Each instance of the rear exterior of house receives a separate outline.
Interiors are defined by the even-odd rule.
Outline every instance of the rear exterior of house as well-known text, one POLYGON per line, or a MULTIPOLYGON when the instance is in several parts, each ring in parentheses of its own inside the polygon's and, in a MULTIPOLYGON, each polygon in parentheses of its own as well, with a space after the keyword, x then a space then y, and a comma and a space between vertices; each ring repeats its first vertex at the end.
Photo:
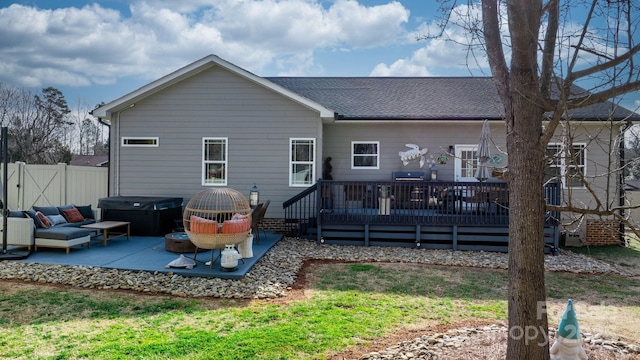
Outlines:
POLYGON ((290 148, 292 142, 313 140, 315 154, 321 154, 322 124, 317 111, 313 111, 253 82, 217 66, 212 66, 155 93, 134 102, 111 116, 111 132, 111 148, 110 195, 131 196, 179 196, 187 200, 201 190, 214 186, 228 186, 248 195, 254 184, 259 187, 262 199, 269 199, 278 204, 270 207, 269 216, 282 217, 282 202, 309 185, 318 173, 311 174, 307 185, 290 186, 289 168, 290 148), (213 165, 225 168, 221 181, 208 183, 206 170, 210 160, 213 165))
MULTIPOLYGON (((475 156, 483 121, 489 120, 493 166, 506 169, 508 162, 505 146, 505 130, 501 109, 490 78, 261 78, 214 56, 208 56, 93 111, 95 115, 109 122, 111 126, 109 192, 111 196, 163 196, 189 198, 203 189, 218 186, 230 187, 248 195, 254 184, 259 188, 261 200, 272 201, 266 216, 274 226, 287 217, 283 204, 322 178, 323 162, 331 157, 333 180, 367 182, 392 181, 398 172, 423 173, 429 179, 433 165, 437 168, 437 180, 448 182, 474 182, 475 156), (422 168, 417 159, 405 165, 400 161, 400 153, 411 149, 407 144, 428 150, 422 168)), ((609 122, 593 121, 583 121, 572 134, 576 150, 588 178, 600 192, 608 186, 616 195, 607 201, 616 201, 618 196, 617 171, 604 165, 617 162, 618 150, 611 134, 618 134, 624 122, 609 122), (613 181, 595 177, 605 172, 611 172, 613 181)), ((562 179, 562 202, 595 202, 581 181, 569 182, 563 175, 571 172, 571 168, 558 159, 549 165, 550 173, 562 179)), ((554 153, 566 148, 562 127, 547 151, 554 153)))

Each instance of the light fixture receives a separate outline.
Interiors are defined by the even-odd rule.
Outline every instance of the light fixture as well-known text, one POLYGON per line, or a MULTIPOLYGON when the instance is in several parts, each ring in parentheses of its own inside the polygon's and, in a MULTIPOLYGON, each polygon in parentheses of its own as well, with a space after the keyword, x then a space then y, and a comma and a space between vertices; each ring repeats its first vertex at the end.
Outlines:
POLYGON ((258 205, 259 201, 259 191, 255 183, 254 182, 254 186, 251 189, 249 198, 251 207, 254 208, 258 205))
POLYGON ((432 181, 437 181, 437 178, 438 168, 434 163, 430 168, 430 177, 432 181))

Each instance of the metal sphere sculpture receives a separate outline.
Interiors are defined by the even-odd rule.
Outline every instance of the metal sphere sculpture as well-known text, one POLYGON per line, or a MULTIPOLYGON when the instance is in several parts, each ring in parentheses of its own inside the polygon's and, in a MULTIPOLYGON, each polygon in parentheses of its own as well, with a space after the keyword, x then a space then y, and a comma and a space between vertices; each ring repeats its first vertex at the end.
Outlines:
POLYGON ((211 188, 198 193, 190 199, 185 208, 183 215, 183 223, 186 233, 197 248, 206 249, 222 249, 227 245, 237 244, 245 240, 250 232, 251 224, 251 214, 252 210, 246 198, 239 192, 230 188, 211 188))

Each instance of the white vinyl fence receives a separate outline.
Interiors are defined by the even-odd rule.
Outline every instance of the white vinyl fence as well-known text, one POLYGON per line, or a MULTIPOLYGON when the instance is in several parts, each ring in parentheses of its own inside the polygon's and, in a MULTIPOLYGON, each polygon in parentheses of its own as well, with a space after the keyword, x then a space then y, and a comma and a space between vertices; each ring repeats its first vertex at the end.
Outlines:
MULTIPOLYGON (((8 179, 7 183, 8 195, 7 208, 13 210, 25 210, 30 208, 34 205, 43 206, 59 206, 67 204, 84 205, 91 205, 97 207, 98 199, 108 196, 108 168, 104 167, 73 166, 62 163, 55 165, 30 165, 20 162, 8 164, 8 179)), ((3 172, 0 172, 0 181, 2 178, 3 172)), ((0 170, 4 171, 1 163, 0 170)))

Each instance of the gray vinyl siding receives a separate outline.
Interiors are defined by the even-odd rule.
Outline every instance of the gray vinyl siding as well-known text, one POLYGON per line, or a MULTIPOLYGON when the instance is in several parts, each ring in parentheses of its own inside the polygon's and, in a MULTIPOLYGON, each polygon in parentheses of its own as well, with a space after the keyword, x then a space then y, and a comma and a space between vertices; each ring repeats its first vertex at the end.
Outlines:
POLYGON ((173 85, 135 104, 135 106, 121 112, 114 136, 111 144, 118 144, 119 160, 115 163, 119 186, 118 196, 182 196, 186 201, 197 192, 210 187, 201 185, 202 173, 202 137, 226 137, 228 141, 228 158, 227 181, 228 187, 238 190, 247 196, 254 183, 259 187, 261 200, 272 200, 266 217, 283 217, 282 202, 299 192, 301 188, 289 187, 289 140, 293 137, 316 138, 319 144, 321 127, 318 114, 256 84, 218 67, 214 67, 173 85), (159 137, 159 147, 120 147, 121 136, 159 137))
MULTIPOLYGON (((571 132, 574 143, 586 144, 587 153, 586 176, 593 193, 589 189, 576 187, 563 190, 563 201, 566 206, 571 202, 575 207, 595 209, 598 201, 602 202, 602 210, 618 206, 619 198, 619 139, 615 135, 620 133, 620 126, 606 121, 590 121, 588 122, 577 122, 572 124, 571 132), (596 200, 594 193, 598 198, 596 200)), ((570 229, 578 227, 584 232, 585 221, 574 221, 579 215, 566 212, 562 214, 562 221, 570 229)), ((551 142, 562 142, 562 138, 558 134, 551 142)), ((587 215, 587 218, 595 218, 595 215, 587 215)), ((561 134, 563 129, 559 129, 556 133, 561 134)))
MULTIPOLYGON (((332 156, 333 178, 339 180, 387 181, 392 179, 392 172, 405 172, 422 171, 429 177, 431 162, 439 153, 447 153, 450 145, 454 146, 458 144, 473 145, 478 143, 482 125, 482 121, 470 122, 451 121, 447 122, 408 122, 387 122, 355 124, 353 123, 329 125, 325 126, 324 135, 324 157, 332 156), (368 169, 351 169, 351 141, 380 141, 380 166, 378 170, 368 169), (426 163, 421 169, 417 160, 404 166, 400 159, 399 152, 409 150, 404 144, 415 144, 421 148, 427 148, 426 163)), ((450 157, 446 164, 438 164, 438 180, 454 181, 454 159, 450 157)), ((504 124, 491 123, 491 131, 492 137, 504 150, 504 124)))

